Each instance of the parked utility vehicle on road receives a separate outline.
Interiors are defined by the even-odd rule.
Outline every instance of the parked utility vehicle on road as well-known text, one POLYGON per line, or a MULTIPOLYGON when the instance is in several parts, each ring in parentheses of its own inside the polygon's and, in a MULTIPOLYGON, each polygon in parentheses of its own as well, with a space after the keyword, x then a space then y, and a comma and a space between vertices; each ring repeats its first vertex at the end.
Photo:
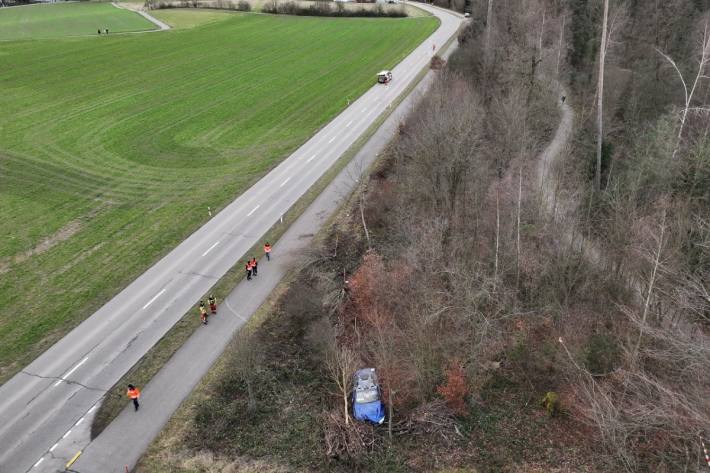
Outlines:
POLYGON ((377 77, 378 83, 382 83, 385 84, 389 83, 392 79, 392 72, 387 70, 383 70, 377 74, 377 77))

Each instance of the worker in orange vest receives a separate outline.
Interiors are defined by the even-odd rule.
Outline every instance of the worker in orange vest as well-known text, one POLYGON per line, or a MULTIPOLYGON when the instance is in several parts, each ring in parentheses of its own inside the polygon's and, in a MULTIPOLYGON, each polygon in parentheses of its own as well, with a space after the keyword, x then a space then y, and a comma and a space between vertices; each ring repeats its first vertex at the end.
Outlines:
POLYGON ((139 404, 138 399, 140 396, 140 392, 138 388, 131 384, 128 384, 127 395, 133 402, 134 407, 136 412, 139 408, 139 404))
POLYGON ((257 261, 255 257, 252 257, 251 263, 252 267, 252 272, 254 277, 258 276, 257 275, 257 268, 258 264, 257 261))
POLYGON ((206 325, 207 323, 207 311, 205 306, 204 301, 201 300, 199 304, 200 320, 201 318, 202 323, 206 325))
POLYGON ((250 260, 247 260, 246 266, 245 266, 247 278, 247 280, 251 280, 252 272, 252 264, 250 260))
POLYGON ((271 246, 269 242, 266 242, 264 245, 264 251, 267 258, 267 261, 270 261, 271 246))
POLYGON ((217 313, 217 310, 216 299, 213 294, 210 294, 209 298, 208 299, 208 303, 210 307, 211 313, 213 315, 217 313))

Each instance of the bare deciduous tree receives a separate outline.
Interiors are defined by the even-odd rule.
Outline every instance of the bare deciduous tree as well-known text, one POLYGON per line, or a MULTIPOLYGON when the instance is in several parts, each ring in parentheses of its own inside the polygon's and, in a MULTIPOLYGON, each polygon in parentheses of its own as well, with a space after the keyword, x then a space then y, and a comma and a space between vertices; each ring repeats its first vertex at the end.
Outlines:
POLYGON ((604 72, 607 48, 607 29, 609 5, 609 0, 603 0, 603 17, 600 52, 599 53, 599 63, 597 93, 597 141, 596 156, 595 179, 595 190, 601 191, 601 167, 602 155, 603 133, 603 107, 604 85, 604 72))
POLYGON ((689 89, 688 84, 676 63, 671 57, 656 48, 657 52, 665 58, 672 66, 676 72, 682 84, 685 99, 683 107, 680 117, 680 124, 677 137, 677 141, 673 151, 672 157, 675 159, 682 140, 683 133, 686 123, 687 116, 690 111, 710 112, 710 107, 706 105, 695 107, 691 107, 696 91, 701 80, 710 78, 706 74, 706 69, 710 63, 710 39, 709 22, 706 21, 704 27, 700 53, 700 57, 698 61, 698 66, 695 77, 689 89))
POLYGON ((261 347, 256 340, 252 332, 249 328, 243 328, 236 337, 230 370, 245 383, 247 389, 248 403, 248 411, 253 412, 256 408, 256 398, 254 390, 254 384, 262 365, 264 356, 261 347))
POLYGON ((331 379, 337 387, 339 395, 342 399, 343 415, 346 425, 349 425, 350 420, 349 411, 349 398, 352 387, 352 377, 358 365, 358 358, 354 351, 347 347, 337 345, 337 343, 334 338, 326 355, 325 362, 326 368, 331 379))

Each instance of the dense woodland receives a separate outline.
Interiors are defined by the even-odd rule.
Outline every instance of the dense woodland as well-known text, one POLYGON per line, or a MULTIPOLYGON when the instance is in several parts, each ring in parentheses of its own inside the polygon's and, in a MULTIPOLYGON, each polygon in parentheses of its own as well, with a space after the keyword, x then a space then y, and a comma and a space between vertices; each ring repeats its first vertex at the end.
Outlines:
POLYGON ((710 436, 710 94, 710 0, 609 1, 604 29, 604 0, 474 0, 471 24, 459 34, 459 45, 430 92, 406 120, 382 160, 304 263, 293 285, 280 300, 277 313, 232 344, 228 374, 210 386, 208 398, 197 409, 182 469, 239 468, 237 458, 260 458, 259 470, 382 471, 587 471, 672 472, 704 470, 700 435, 710 436), (389 413, 385 426, 373 427, 354 422, 347 409, 351 372, 364 365, 377 367, 389 413), (563 95, 575 114, 564 148, 548 169, 540 156, 560 125, 563 95), (601 55, 605 67, 601 100, 598 95, 601 55))

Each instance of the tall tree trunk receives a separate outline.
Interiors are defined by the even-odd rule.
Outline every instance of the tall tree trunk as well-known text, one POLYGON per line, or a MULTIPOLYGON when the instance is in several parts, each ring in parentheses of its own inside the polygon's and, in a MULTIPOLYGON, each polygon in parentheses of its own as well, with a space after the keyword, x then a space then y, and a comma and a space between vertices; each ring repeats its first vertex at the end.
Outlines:
POLYGON ((517 206, 516 231, 516 294, 519 290, 520 268, 521 242, 520 234, 521 214, 522 186, 522 164, 519 169, 519 188, 517 206))
POLYGON ((393 408, 393 400, 394 392, 390 387, 388 398, 388 436, 391 440, 392 436, 392 430, 393 408))
POLYGON ((660 265, 661 256, 663 248, 665 235, 665 225, 666 215, 664 211, 660 228, 660 234, 658 238, 658 246, 654 258, 653 270, 648 283, 648 291, 645 300, 641 319, 638 338, 631 359, 634 369, 637 365, 638 353, 640 348, 645 328, 655 282, 658 269, 660 265))
POLYGON ((604 0, 603 20, 600 51, 599 58, 599 65, 597 99, 597 147, 596 160, 595 183, 595 189, 601 192, 601 164, 602 154, 603 132, 603 97, 604 71, 606 51, 608 14, 609 6, 609 0, 604 0))
POLYGON ((538 58, 541 62, 542 60, 542 56, 543 52, 542 52, 545 23, 545 18, 546 14, 545 10, 543 10, 542 19, 539 37, 538 46, 539 57, 538 58))
MULTIPOLYGON (((348 395, 349 393, 347 389, 343 389, 342 392, 344 404, 344 417, 346 426, 349 425, 348 400, 348 395)), ((348 376, 351 374, 347 372, 345 365, 341 369, 341 380, 342 386, 347 387, 348 385, 348 376)))
POLYGON ((556 69, 556 76, 559 81, 559 69, 561 57, 561 51, 563 40, 565 28, 565 20, 566 16, 564 15, 563 14, 562 20, 562 24, 560 30, 560 35, 559 40, 557 60, 556 69))
POLYGON ((495 291, 498 274, 499 246, 500 232, 500 217, 499 194, 499 183, 496 183, 496 223, 495 246, 494 269, 493 283, 495 291))
POLYGON ((485 40, 484 55, 485 65, 487 66, 490 54, 491 42, 492 16, 492 12, 493 0, 488 0, 488 4, 486 22, 486 33, 485 40))

